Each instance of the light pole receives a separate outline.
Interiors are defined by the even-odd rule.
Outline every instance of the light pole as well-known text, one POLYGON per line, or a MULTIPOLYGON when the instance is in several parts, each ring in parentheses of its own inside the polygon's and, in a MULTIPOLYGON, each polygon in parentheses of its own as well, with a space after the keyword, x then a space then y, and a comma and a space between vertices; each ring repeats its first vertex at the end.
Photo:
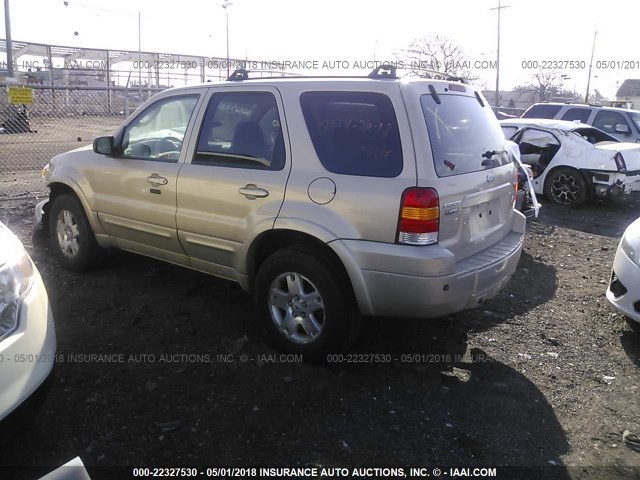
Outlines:
POLYGON ((13 65, 12 41, 11 32, 10 18, 9 7, 9 0, 4 0, 5 19, 6 41, 6 48, 7 70, 8 77, 13 77, 14 72, 13 65))
POLYGON ((592 66, 595 49, 596 39, 598 31, 597 30, 597 26, 595 32, 593 42, 591 55, 589 68, 588 75, 588 79, 585 98, 585 103, 588 104, 589 102, 589 96, 590 86, 592 71, 592 66))
POLYGON ((497 47, 496 70, 496 78, 495 101, 495 106, 499 108, 499 83, 500 61, 500 40, 501 18, 501 10, 510 7, 501 5, 501 0, 498 0, 498 6, 489 10, 497 10, 498 17, 497 30, 497 47))
POLYGON ((142 68, 141 61, 141 13, 142 12, 138 11, 138 78, 139 82, 138 89, 139 101, 142 102, 141 69, 142 68))
POLYGON ((230 60, 229 53, 229 9, 232 4, 230 0, 225 0, 221 7, 225 10, 226 18, 226 53, 227 75, 227 79, 230 75, 230 71, 229 60, 230 60))

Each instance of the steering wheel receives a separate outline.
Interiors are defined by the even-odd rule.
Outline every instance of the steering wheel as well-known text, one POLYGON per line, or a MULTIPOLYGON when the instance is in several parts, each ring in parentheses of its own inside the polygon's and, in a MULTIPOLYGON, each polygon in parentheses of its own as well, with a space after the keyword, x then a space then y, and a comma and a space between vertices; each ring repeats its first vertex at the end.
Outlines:
POLYGON ((165 137, 164 137, 158 141, 158 145, 164 144, 166 145, 170 145, 170 149, 171 151, 180 150, 182 146, 183 141, 180 139, 175 137, 169 136, 165 137))
POLYGON ((183 141, 175 137, 168 136, 157 141, 156 148, 159 158, 163 158, 167 157, 176 158, 179 156, 183 141))

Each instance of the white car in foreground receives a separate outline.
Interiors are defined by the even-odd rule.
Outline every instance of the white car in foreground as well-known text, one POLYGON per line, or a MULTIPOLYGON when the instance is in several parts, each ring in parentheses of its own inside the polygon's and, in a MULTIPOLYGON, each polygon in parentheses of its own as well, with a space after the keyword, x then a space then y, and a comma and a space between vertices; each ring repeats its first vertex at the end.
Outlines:
POLYGON ((632 223, 625 231, 616 252, 609 286, 606 293, 606 297, 613 307, 625 316, 629 324, 636 332, 640 333, 640 218, 632 223))
POLYGON ((20 241, 4 224, 0 223, 0 426, 4 427, 10 423, 11 417, 16 418, 24 410, 17 407, 29 404, 28 400, 37 397, 41 387, 45 388, 53 368, 56 350, 56 338, 53 318, 45 288, 39 273, 20 241))
POLYGON ((617 199, 628 193, 640 190, 640 144, 618 142, 616 138, 591 126, 568 121, 537 119, 514 119, 500 121, 505 136, 519 145, 522 162, 531 166, 534 175, 533 188, 536 194, 544 194, 552 203, 576 206, 594 197, 617 199))

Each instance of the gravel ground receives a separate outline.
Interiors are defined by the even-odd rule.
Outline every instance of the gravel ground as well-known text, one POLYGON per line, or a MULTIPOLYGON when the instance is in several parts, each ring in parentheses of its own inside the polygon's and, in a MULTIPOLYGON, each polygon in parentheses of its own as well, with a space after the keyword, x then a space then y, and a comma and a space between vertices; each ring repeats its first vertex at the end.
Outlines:
POLYGON ((334 465, 574 466, 568 470, 552 469, 551 478, 639 478, 640 454, 622 442, 625 429, 640 434, 640 338, 611 310, 604 295, 618 240, 627 225, 640 214, 640 198, 628 198, 621 205, 592 204, 574 211, 544 205, 540 218, 530 224, 520 266, 505 292, 477 309, 429 322, 399 319, 367 319, 353 354, 384 354, 377 361, 363 363, 364 355, 314 366, 278 356, 265 342, 247 297, 234 283, 119 251, 110 254, 103 268, 81 275, 59 269, 46 246, 31 241, 33 204, 0 205, 0 218, 22 238, 42 274, 56 318, 59 355, 55 382, 39 414, 0 452, 0 479, 2 466, 57 466, 79 455, 88 466, 334 465), (124 362, 107 361, 89 354, 119 354, 124 362), (576 467, 608 466, 607 471, 576 467))

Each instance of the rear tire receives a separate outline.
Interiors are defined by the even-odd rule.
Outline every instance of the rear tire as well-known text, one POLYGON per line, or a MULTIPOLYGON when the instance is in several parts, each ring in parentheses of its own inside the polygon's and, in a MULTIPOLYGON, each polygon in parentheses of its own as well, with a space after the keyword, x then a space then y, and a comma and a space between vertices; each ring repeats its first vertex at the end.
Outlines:
POLYGON ((66 269, 77 272, 85 271, 98 264, 103 258, 104 250, 98 245, 83 208, 79 201, 73 195, 65 194, 55 198, 49 214, 49 236, 52 249, 59 263, 66 269))
POLYGON ((636 334, 640 335, 640 322, 635 321, 627 317, 625 317, 626 320, 628 325, 636 334))
POLYGON ((355 341, 359 328, 360 318, 348 280, 332 259, 322 253, 305 251, 293 248, 286 248, 277 251, 265 260, 257 274, 254 286, 254 298, 259 315, 268 336, 277 349, 286 353, 302 354, 305 360, 322 360, 329 353, 346 349, 355 341))
POLYGON ((587 183, 584 177, 578 170, 564 166, 553 171, 545 181, 545 196, 555 204, 576 207, 583 204, 589 197, 589 193, 587 189, 587 183))

